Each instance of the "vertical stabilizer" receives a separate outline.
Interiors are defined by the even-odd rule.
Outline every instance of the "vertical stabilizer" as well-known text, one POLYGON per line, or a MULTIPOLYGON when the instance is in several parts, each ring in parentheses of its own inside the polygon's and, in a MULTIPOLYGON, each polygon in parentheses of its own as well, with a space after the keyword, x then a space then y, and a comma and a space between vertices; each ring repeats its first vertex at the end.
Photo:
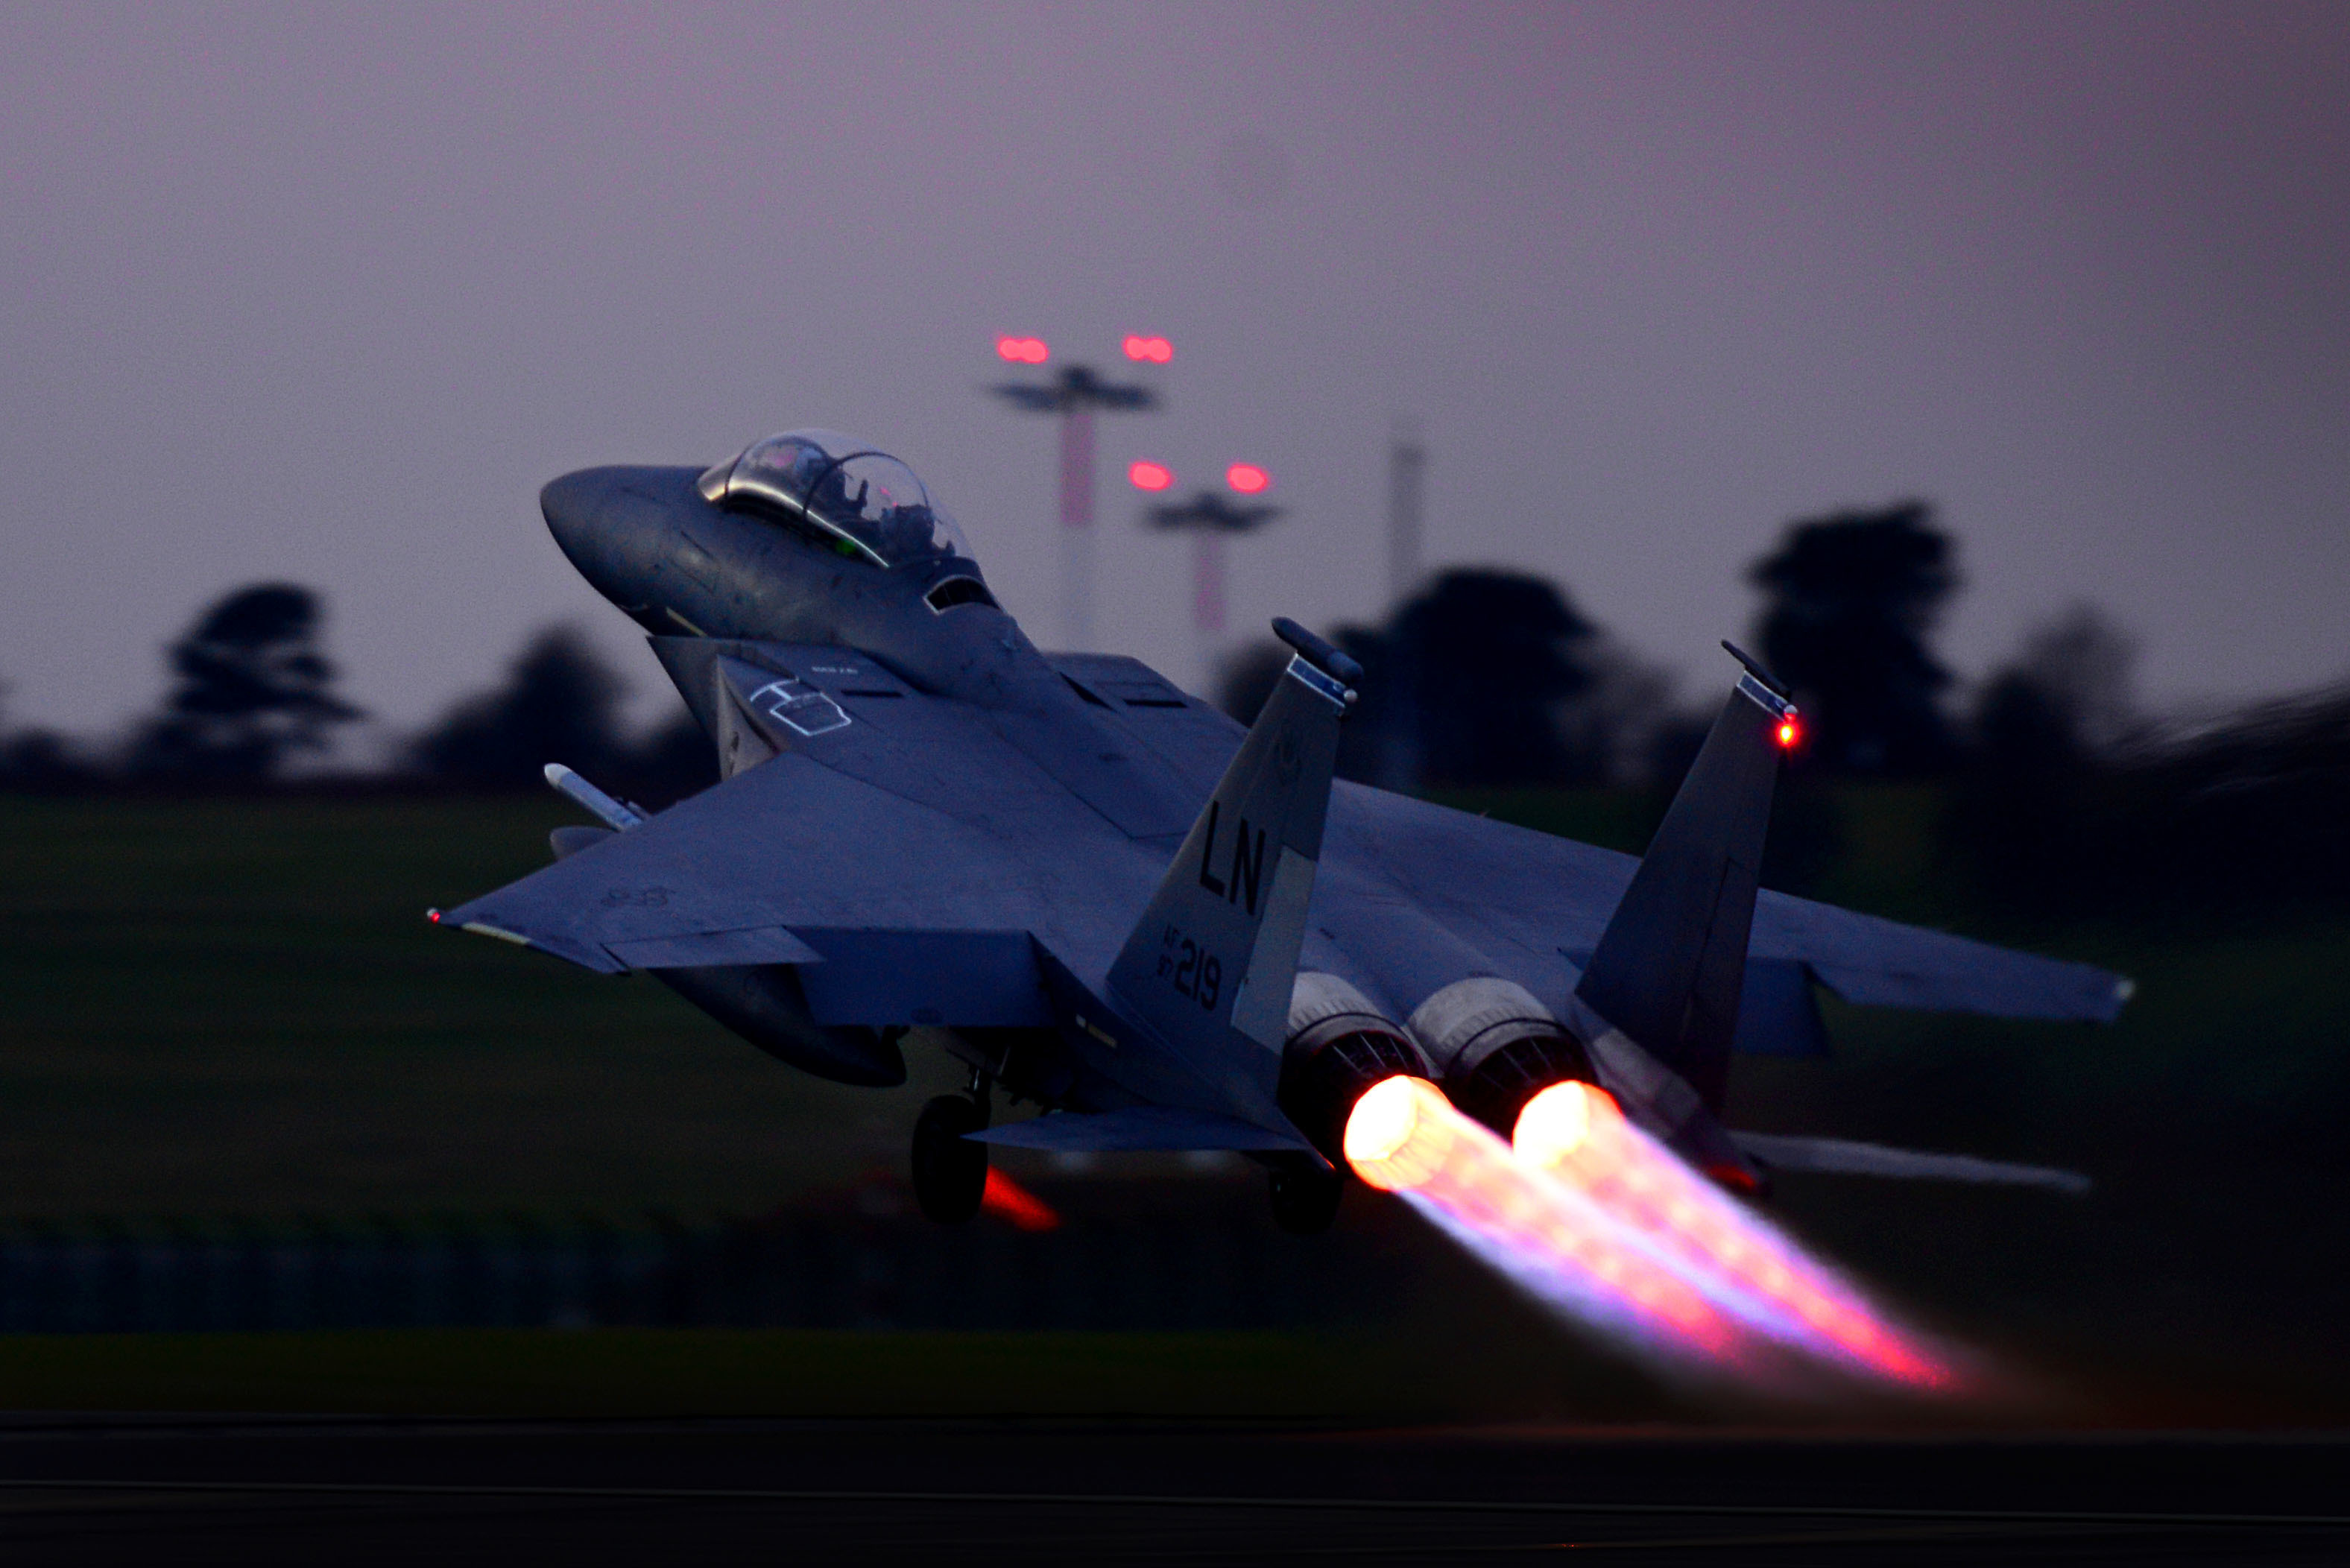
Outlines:
POLYGON ((1797 739, 1797 714, 1777 682, 1752 659, 1725 642, 1746 670, 1713 726, 1596 947, 1577 990, 1578 998, 1689 1083, 1710 1107, 1720 1106, 1737 1017, 1761 862, 1781 753, 1797 739))
POLYGON ((1109 982, 1121 1004, 1164 1040, 1243 1115, 1272 1114, 1295 971, 1329 799, 1340 722, 1362 672, 1354 660, 1286 619, 1274 628, 1296 651, 1110 971, 1109 982))

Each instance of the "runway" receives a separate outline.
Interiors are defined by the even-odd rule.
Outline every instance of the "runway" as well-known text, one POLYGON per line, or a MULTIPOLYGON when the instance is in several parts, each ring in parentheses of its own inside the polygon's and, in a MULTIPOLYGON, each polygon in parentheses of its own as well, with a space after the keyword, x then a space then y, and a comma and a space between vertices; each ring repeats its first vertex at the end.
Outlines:
POLYGON ((2341 1562, 2350 1547, 2342 1481, 2350 1436, 1877 1437, 1532 1427, 1409 1429, 1040 1421, 473 1422, 151 1417, 22 1418, 0 1426, 0 1552, 9 1563, 202 1563, 564 1561, 1115 1563, 1357 1559, 1396 1563, 1529 1559, 1572 1550, 1656 1563, 1904 1563, 2341 1562))

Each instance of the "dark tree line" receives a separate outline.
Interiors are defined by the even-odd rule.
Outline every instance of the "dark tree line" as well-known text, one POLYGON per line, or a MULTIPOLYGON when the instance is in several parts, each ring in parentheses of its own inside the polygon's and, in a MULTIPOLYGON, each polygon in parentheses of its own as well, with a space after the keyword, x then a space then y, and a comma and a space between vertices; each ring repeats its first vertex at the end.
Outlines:
POLYGON ((663 805, 717 782, 714 752, 695 722, 682 711, 647 737, 631 737, 622 726, 619 709, 627 686, 576 628, 557 625, 536 635, 516 656, 501 686, 461 701, 409 746, 407 759, 411 773, 475 792, 518 792, 544 787, 543 765, 561 761, 602 785, 650 805, 663 805))
POLYGON ((1778 549, 1754 565, 1747 576, 1765 596, 1757 634, 1762 660, 1790 685, 1807 717, 1813 757, 1835 772, 1918 777, 1943 772, 1959 752, 1942 704, 1952 678, 1929 651, 1929 634, 1957 584, 1952 541, 1936 526, 1925 503, 1908 502, 1877 513, 1843 513, 1792 526, 1778 549))
POLYGON ((316 593, 296 585, 265 582, 234 590, 210 607, 163 652, 172 680, 160 711, 140 725, 117 758, 97 754, 55 730, 19 731, 0 742, 0 782, 29 789, 79 789, 111 779, 191 788, 249 788, 279 777, 291 762, 327 751, 332 730, 364 715, 332 691, 337 671, 322 648, 323 608, 316 593))
MULTIPOLYGON (((1808 736, 1782 786, 1765 882, 1802 890, 1842 852, 1838 780, 1920 780, 1940 784, 1940 840, 1949 869, 1989 896, 2024 910, 2124 913, 2263 907, 2281 898, 2342 899, 2350 890, 2350 689, 2260 705, 2199 730, 2157 727, 2137 717, 2130 693, 2133 645, 2092 607, 2079 605, 2033 634, 1960 705, 1931 638, 1960 582, 1954 544, 1922 502, 1797 521, 1747 575, 1763 597, 1754 631, 1756 650, 1798 696, 1808 736)), ((1679 781, 1711 717, 1711 706, 1675 709, 1667 684, 1620 654, 1557 587, 1519 574, 1466 570, 1445 574, 1379 627, 1341 628, 1336 638, 1367 666, 1363 699, 1346 732, 1341 769, 1349 777, 1405 788, 1643 784, 1660 799, 1679 781)), ((1222 696, 1229 711, 1253 715, 1287 656, 1268 645, 1234 661, 1222 696)))
MULTIPOLYGON (((1939 780, 1946 803, 1941 836, 1952 866, 1992 896, 2037 909, 2140 909, 2303 897, 2340 899, 2350 875, 2350 690, 2265 704, 2188 732, 2147 725, 2130 701, 2131 643, 2087 606, 2039 629, 1960 707, 1931 637, 1960 582, 1954 545, 1922 502, 1796 522, 1747 575, 1763 600, 1752 632, 1759 653, 1796 692, 1810 737, 1783 785, 1767 881, 1801 888, 1838 852, 1838 779, 1939 780)), ((1711 719, 1711 702, 1677 708, 1669 680, 1613 642, 1557 584, 1518 572, 1458 569, 1440 576, 1380 625, 1340 627, 1334 637, 1366 666, 1360 705, 1345 731, 1340 770, 1347 777, 1404 789, 1643 785, 1660 801, 1679 781, 1711 719)), ((51 791, 120 784, 178 790, 278 786, 362 713, 337 692, 318 596, 293 584, 239 587, 209 607, 163 651, 170 684, 158 711, 109 754, 42 729, 0 735, 0 786, 51 791)), ((712 747, 683 711, 647 735, 623 723, 625 683, 577 629, 555 626, 529 639, 501 678, 401 743, 386 784, 478 792, 536 791, 545 762, 561 761, 646 804, 661 805, 714 782, 712 747)), ((1227 670, 1222 699, 1238 716, 1252 717, 1288 657, 1272 644, 1245 650, 1227 670)))
MULTIPOLYGON (((1340 627, 1333 639, 1366 667, 1358 703, 1342 734, 1341 776, 1396 788, 1499 787, 1605 784, 1641 772, 1638 752, 1664 715, 1668 682, 1611 643, 1557 586, 1534 576, 1471 568, 1443 573, 1380 627, 1340 627)), ((1287 662, 1288 651, 1269 642, 1245 649, 1228 665, 1219 698, 1228 712, 1252 719, 1287 662)))
MULTIPOLYGON (((1555 584, 1526 575, 1488 569, 1445 572, 1380 626, 1340 628, 1336 639, 1366 665, 1363 700, 1349 725, 1342 768, 1349 776, 1401 787, 1544 786, 1679 778, 1712 715, 1673 709, 1669 682, 1617 647, 1555 584)), ((1843 776, 1919 777, 1949 773, 1965 749, 1944 702, 1952 678, 1930 652, 1931 631, 1958 582, 1952 545, 1922 503, 1908 502, 1875 513, 1848 512, 1799 523, 1747 575, 1764 597, 1756 632, 1762 656, 1795 691, 1809 724, 1806 767, 1843 776)), ((1281 666, 1279 650, 1267 647, 1243 656, 1229 671, 1224 701, 1235 713, 1252 713, 1281 666)))
POLYGON ((127 768, 133 778, 164 778, 199 783, 250 784, 272 777, 294 758, 326 750, 331 727, 359 719, 362 713, 330 691, 338 673, 320 646, 322 614, 318 597, 306 587, 265 583, 234 591, 211 607, 166 653, 174 681, 161 714, 144 726, 131 746, 127 768))
MULTIPOLYGON (((114 785, 182 791, 250 790, 283 786, 298 763, 327 753, 333 730, 365 716, 333 691, 338 672, 323 649, 324 607, 313 590, 287 584, 262 584, 234 590, 207 608, 164 652, 171 682, 160 710, 111 755, 47 730, 21 730, 0 740, 0 787, 65 792, 114 785)), ((577 629, 558 626, 538 632, 523 648, 497 687, 459 701, 438 721, 401 745, 386 783, 492 793, 543 788, 543 764, 559 760, 647 804, 665 804, 715 782, 714 756, 698 728, 684 712, 648 735, 630 735, 621 720, 626 684, 577 629)))

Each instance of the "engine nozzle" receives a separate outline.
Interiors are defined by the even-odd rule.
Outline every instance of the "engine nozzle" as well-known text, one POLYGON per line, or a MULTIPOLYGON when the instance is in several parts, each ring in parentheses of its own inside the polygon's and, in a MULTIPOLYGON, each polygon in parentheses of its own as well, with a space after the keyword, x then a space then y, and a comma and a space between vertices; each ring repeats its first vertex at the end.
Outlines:
POLYGON ((1322 1154, 1341 1168, 1347 1125, 1358 1101, 1376 1085, 1398 1076, 1426 1077, 1430 1066, 1402 1027, 1388 1020, 1357 990, 1334 975, 1305 971, 1295 983, 1278 1096, 1283 1110, 1322 1154))
POLYGON ((1461 1111, 1505 1137, 1528 1102, 1552 1085, 1569 1081, 1596 1083, 1596 1075, 1583 1044, 1540 1001, 1516 983, 1493 976, 1472 976, 1447 986, 1429 997, 1411 1015, 1410 1033, 1425 1050, 1447 1095, 1461 1111))

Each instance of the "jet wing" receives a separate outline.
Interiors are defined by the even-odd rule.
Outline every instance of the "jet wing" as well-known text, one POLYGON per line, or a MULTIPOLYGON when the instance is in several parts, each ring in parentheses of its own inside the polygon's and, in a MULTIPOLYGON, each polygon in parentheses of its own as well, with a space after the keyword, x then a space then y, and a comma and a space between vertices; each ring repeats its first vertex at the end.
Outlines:
MULTIPOLYGON (((1032 934, 1074 966, 1104 971, 1164 867, 1166 855, 1085 802, 1097 783, 1084 777, 1074 789, 977 711, 849 674, 835 682, 826 666, 854 671, 868 662, 837 649, 794 659, 794 683, 775 703, 795 727, 789 749, 706 792, 447 914, 443 919, 532 946, 598 971, 771 962, 800 963, 812 1012, 823 1023, 1042 1024, 1049 1022, 1029 948, 1032 934)), ((732 678, 738 689, 779 677, 764 669, 732 678)))
MULTIPOLYGON (((1025 933, 1060 930, 1075 899, 1057 898, 1052 863, 1023 853, 1023 834, 991 833, 800 755, 786 754, 447 914, 444 920, 526 944, 598 971, 770 962, 807 963, 811 1008, 824 1023, 1042 1023, 1025 933)), ((1134 877, 1136 903, 1148 894, 1148 867, 1134 877)), ((1115 952, 1119 931, 1091 943, 1115 952)))
MULTIPOLYGON (((1357 786, 1340 785, 1331 814, 1332 859, 1354 861, 1540 996, 1555 997, 1573 989, 1574 975, 1587 960, 1638 863, 1636 857, 1357 786)), ((1797 970, 1853 1003, 2053 1020, 2111 1021, 2129 994, 2130 981, 2094 966, 2035 956, 1766 890, 1758 898, 1751 938, 1747 1002, 1765 1002, 1774 1013, 1809 1005, 1803 987, 1789 985, 1797 970)), ((1804 1022, 1791 1015, 1764 1023, 1768 1033, 1803 1033, 1804 1022)))
MULTIPOLYGON (((1041 1023, 1024 933, 1033 933, 1076 964, 1106 968, 1163 869, 1167 847, 1141 837, 1231 760, 1241 728, 1177 692, 1133 660, 1057 657, 1054 662, 1110 721, 1169 766, 1177 797, 1136 821, 1105 782, 1067 773, 1030 737, 1000 733, 978 711, 847 673, 871 662, 847 650, 763 646, 831 702, 816 734, 791 736, 793 749, 653 819, 450 913, 448 918, 606 971, 693 963, 802 962, 822 1023, 1041 1023)), ((1410 903, 1537 995, 1562 1006, 1637 866, 1635 857, 1341 782, 1331 798, 1326 859, 1333 875, 1315 900, 1315 924, 1339 913, 1335 901, 1365 896, 1410 903)), ((2111 1020, 2129 982, 2095 967, 2037 957, 1766 891, 1753 919, 1743 1049, 1817 1050, 1806 981, 1815 980, 1852 1002, 2045 1019, 2111 1020)))
MULTIPOLYGON (((1341 781, 1330 806, 1327 899, 1364 897, 1407 900, 1541 998, 1562 1005, 1631 879, 1638 858, 1341 781)), ((1826 1049, 1809 992, 1814 981, 1851 1003, 2043 1020, 2111 1022, 2130 994, 2131 981, 2095 966, 2041 957, 1766 890, 1756 900, 1738 1050, 1801 1055, 1826 1049)), ((1188 776, 1220 770, 1240 741, 1241 726, 1181 695, 1136 660, 1055 654, 1055 668, 1118 705, 1132 732, 1188 776)), ((1316 913, 1325 925, 1335 906, 1317 898, 1316 913)))

